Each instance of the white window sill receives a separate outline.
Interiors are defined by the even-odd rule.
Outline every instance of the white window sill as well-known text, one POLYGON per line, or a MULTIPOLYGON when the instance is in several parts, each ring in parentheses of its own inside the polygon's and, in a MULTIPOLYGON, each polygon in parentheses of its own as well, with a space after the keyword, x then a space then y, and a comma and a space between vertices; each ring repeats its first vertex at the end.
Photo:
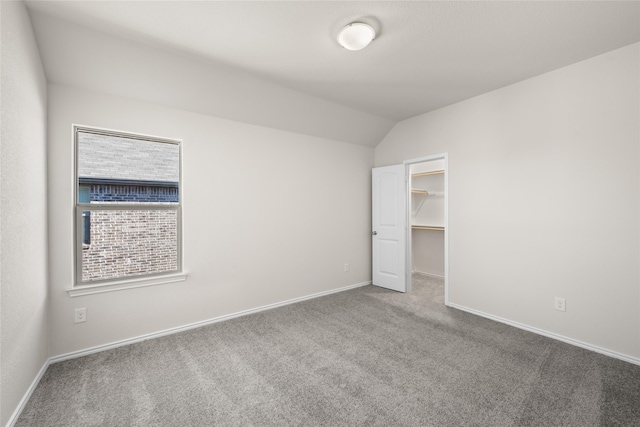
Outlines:
POLYGON ((183 281, 187 279, 188 275, 187 273, 176 273, 166 275, 141 278, 130 278, 103 284, 87 285, 80 285, 66 290, 66 291, 70 297, 75 297, 101 293, 118 291, 128 289, 144 287, 164 284, 183 281))

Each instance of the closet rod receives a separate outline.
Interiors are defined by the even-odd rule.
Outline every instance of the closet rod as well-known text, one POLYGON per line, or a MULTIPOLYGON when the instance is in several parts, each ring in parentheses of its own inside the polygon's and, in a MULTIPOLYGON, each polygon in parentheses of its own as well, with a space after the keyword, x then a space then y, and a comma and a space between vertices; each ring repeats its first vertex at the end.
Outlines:
POLYGON ((440 170, 438 171, 426 172, 413 174, 410 176, 415 177, 426 176, 438 174, 444 174, 445 171, 444 170, 440 170))
POLYGON ((410 228, 418 230, 429 230, 440 231, 444 231, 444 227, 425 226, 413 226, 410 228))

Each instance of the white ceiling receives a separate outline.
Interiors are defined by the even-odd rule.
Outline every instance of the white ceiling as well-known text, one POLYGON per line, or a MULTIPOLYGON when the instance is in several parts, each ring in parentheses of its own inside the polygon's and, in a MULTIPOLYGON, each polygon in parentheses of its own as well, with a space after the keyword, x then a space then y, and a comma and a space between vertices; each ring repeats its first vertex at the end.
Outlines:
MULTIPOLYGON (((27 1, 29 9, 142 44, 230 70, 238 69, 271 83, 382 119, 382 126, 448 105, 632 43, 640 41, 640 1, 517 1, 513 2, 393 1, 228 1, 75 1, 53 2, 27 1), (352 21, 368 22, 378 30, 378 37, 365 50, 354 52, 341 48, 336 41, 337 30, 352 21)), ((37 27, 44 26, 41 18, 33 21, 41 49, 60 49, 43 39, 52 35, 37 27)), ((55 72, 44 51, 45 71, 55 72)))

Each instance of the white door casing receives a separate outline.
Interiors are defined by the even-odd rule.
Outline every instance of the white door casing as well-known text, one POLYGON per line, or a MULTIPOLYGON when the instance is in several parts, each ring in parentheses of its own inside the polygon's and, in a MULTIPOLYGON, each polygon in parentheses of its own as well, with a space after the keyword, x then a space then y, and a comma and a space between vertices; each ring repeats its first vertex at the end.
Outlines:
MULTIPOLYGON (((450 297, 449 264, 449 217, 448 200, 449 188, 448 179, 449 175, 448 152, 424 157, 407 160, 403 162, 406 167, 409 175, 413 165, 427 162, 437 161, 439 160, 444 162, 444 218, 444 279, 445 305, 449 306, 450 297)), ((407 240, 406 271, 412 273, 413 269, 412 256, 412 246, 411 219, 408 214, 408 227, 407 240)), ((411 292, 411 280, 408 280, 408 287, 407 291, 411 292)), ((410 179, 407 186, 409 190, 410 179)), ((410 212, 411 207, 407 210, 410 212)))
POLYGON ((406 175, 406 165, 396 165, 372 169, 372 239, 373 257, 372 264, 373 268, 372 279, 374 285, 401 292, 407 292, 406 279, 407 194, 406 175))

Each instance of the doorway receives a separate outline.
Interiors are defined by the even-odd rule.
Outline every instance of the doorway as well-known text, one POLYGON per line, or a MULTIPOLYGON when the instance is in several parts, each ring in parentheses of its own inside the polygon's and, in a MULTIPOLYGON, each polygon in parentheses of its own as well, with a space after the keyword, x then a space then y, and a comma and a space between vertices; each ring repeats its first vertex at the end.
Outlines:
POLYGON ((446 153, 438 155, 404 161, 407 174, 408 193, 407 202, 407 255, 406 259, 407 285, 407 292, 413 291, 414 285, 429 286, 433 292, 440 293, 440 300, 447 306, 449 298, 448 275, 448 166, 446 153))
POLYGON ((413 274, 417 266, 419 273, 424 273, 444 281, 444 302, 447 306, 449 301, 448 252, 448 164, 447 153, 409 160, 397 165, 374 168, 372 172, 372 283, 377 286, 401 292, 412 292, 413 274), (414 252, 414 242, 427 241, 426 246, 421 246, 414 252))

